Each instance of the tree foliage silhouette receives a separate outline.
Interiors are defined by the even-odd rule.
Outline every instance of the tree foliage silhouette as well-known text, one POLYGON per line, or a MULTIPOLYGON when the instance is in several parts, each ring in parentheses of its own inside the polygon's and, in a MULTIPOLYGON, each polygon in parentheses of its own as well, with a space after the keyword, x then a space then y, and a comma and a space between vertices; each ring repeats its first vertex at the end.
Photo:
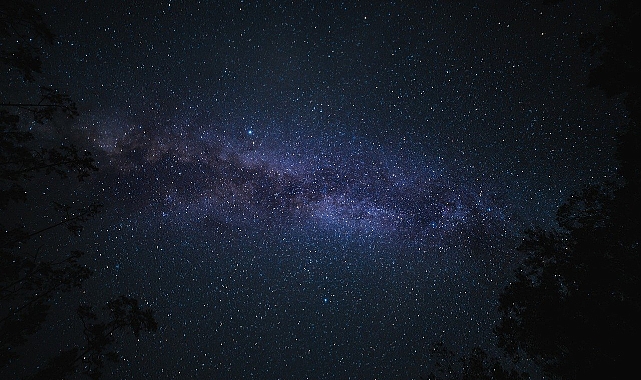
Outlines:
POLYGON ((139 337, 141 331, 156 331, 157 324, 150 309, 141 309, 137 300, 129 297, 121 296, 109 302, 104 309, 108 317, 101 319, 90 305, 82 305, 78 308, 77 312, 82 321, 84 335, 86 343, 83 348, 76 347, 62 351, 55 357, 50 359, 42 369, 27 379, 36 380, 63 379, 77 370, 93 379, 98 379, 102 374, 105 359, 116 363, 118 359, 118 352, 109 349, 116 339, 114 334, 121 330, 129 328, 135 336, 139 337))
POLYGON ((511 368, 509 370, 498 358, 492 357, 479 347, 475 347, 469 355, 465 356, 459 356, 453 351, 448 348, 442 343, 438 343, 431 348, 430 355, 433 361, 432 372, 424 379, 429 380, 522 380, 529 379, 529 374, 511 368))
POLYGON ((635 157, 641 147, 639 140, 639 58, 635 51, 639 45, 641 19, 638 2, 612 1, 614 19, 595 39, 595 49, 601 58, 601 64, 590 73, 590 85, 602 88, 608 96, 623 96, 629 118, 627 129, 621 136, 617 151, 619 180, 590 186, 569 198, 557 211, 558 229, 551 231, 536 229, 528 231, 519 249, 527 257, 516 273, 516 280, 508 286, 500 296, 499 308, 503 316, 496 328, 499 344, 514 359, 525 356, 538 363, 547 374, 566 379, 595 378, 617 378, 633 372, 638 354, 639 328, 638 320, 641 315, 641 304, 639 294, 639 240, 641 236, 641 210, 639 206, 639 165, 635 157))
MULTIPOLYGON (((100 211, 101 205, 95 202, 80 206, 62 203, 58 200, 49 200, 48 218, 24 217, 20 223, 14 216, 18 213, 25 215, 30 207, 36 205, 40 211, 47 206, 46 200, 29 198, 27 188, 44 180, 52 181, 56 178, 67 182, 70 175, 81 181, 97 170, 94 159, 90 153, 75 146, 60 143, 48 144, 28 127, 36 125, 46 128, 48 123, 57 118, 73 118, 78 115, 76 106, 69 96, 47 86, 35 86, 37 75, 41 73, 41 48, 54 41, 54 37, 32 4, 19 0, 0 4, 0 67, 6 68, 8 79, 17 76, 24 83, 19 95, 34 100, 20 101, 5 98, 7 94, 16 95, 3 88, 0 103, 0 370, 19 357, 18 348, 26 343, 31 335, 41 329, 52 307, 51 300, 56 295, 79 288, 93 272, 80 261, 85 252, 72 249, 62 250, 41 240, 44 233, 65 229, 74 235, 79 235, 85 222, 100 211)), ((64 378, 74 372, 84 373, 92 378, 100 377, 105 358, 116 359, 115 351, 107 351, 114 341, 114 332, 128 328, 137 336, 143 331, 155 331, 157 326, 151 310, 141 308, 135 299, 122 296, 107 303, 105 313, 101 316, 86 305, 79 308, 77 314, 84 327, 85 344, 62 352, 51 359, 33 378, 48 379, 64 378)))
MULTIPOLYGON (((600 33, 584 37, 581 42, 600 58, 601 63, 590 72, 589 85, 603 90, 607 96, 621 96, 628 112, 628 126, 620 136, 616 154, 619 166, 617 179, 588 186, 568 199, 557 211, 558 228, 548 230, 537 228, 527 231, 518 250, 524 254, 524 260, 515 273, 515 279, 504 289, 499 298, 500 320, 495 329, 499 346, 515 363, 524 358, 537 363, 545 374, 553 378, 568 379, 603 378, 625 378, 635 371, 639 351, 641 304, 639 293, 641 218, 638 153, 641 149, 639 134, 641 83, 638 49, 641 33, 641 14, 638 1, 616 0, 611 2, 612 20, 600 33)), ((499 361, 488 360, 485 354, 477 349, 469 356, 457 360, 454 353, 437 346, 435 352, 443 358, 437 378, 463 378, 466 372, 451 364, 458 361, 464 364, 463 368, 473 367, 470 363, 485 363, 476 378, 501 379, 506 373, 499 361), (486 376, 495 364, 499 366, 490 377, 486 376)))
POLYGON ((31 82, 35 81, 35 75, 41 73, 42 62, 41 57, 41 47, 45 44, 52 44, 55 37, 33 5, 23 0, 17 0, 7 4, 3 4, 0 10, 0 37, 2 41, 0 48, 0 63, 20 72, 25 81, 31 82))
POLYGON ((577 379, 595 376, 607 377, 626 374, 632 369, 638 350, 634 349, 639 337, 638 319, 640 315, 639 282, 638 221, 629 219, 627 213, 620 210, 624 199, 600 185, 587 189, 573 197, 559 209, 558 218, 561 227, 558 231, 531 230, 519 248, 526 254, 526 259, 517 272, 515 281, 508 286, 500 296, 499 303, 502 318, 496 329, 499 344, 512 358, 527 357, 538 363, 546 373, 565 379, 577 379))

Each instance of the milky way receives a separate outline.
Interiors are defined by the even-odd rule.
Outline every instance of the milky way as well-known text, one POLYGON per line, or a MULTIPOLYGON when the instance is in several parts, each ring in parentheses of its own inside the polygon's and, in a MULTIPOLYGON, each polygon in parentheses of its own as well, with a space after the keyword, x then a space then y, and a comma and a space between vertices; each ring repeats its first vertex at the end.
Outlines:
POLYGON ((371 142, 364 137, 298 132, 285 137, 283 133, 266 133, 253 129, 229 132, 210 127, 194 129, 201 132, 174 131, 150 132, 143 127, 126 128, 117 136, 91 131, 92 138, 114 164, 113 168, 126 180, 156 184, 147 198, 136 201, 152 205, 159 220, 167 219, 204 227, 207 221, 255 229, 276 230, 285 229, 301 233, 318 233, 364 241, 375 239, 431 247, 461 244, 472 239, 492 241, 505 235, 509 219, 504 208, 494 198, 488 184, 466 178, 455 178, 446 162, 438 157, 408 153, 371 142))

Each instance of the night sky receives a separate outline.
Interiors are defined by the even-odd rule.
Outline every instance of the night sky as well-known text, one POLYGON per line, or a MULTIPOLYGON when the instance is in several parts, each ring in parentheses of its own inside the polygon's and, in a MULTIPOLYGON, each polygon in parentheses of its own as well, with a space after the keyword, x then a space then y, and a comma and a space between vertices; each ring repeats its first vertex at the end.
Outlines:
MULTIPOLYGON (((81 116, 54 132, 94 152, 101 170, 71 194, 82 200, 98 199, 106 207, 72 243, 85 249, 96 274, 87 281, 83 297, 96 302, 120 294, 134 295, 153 308, 161 328, 156 334, 121 340, 124 363, 110 366, 105 378, 250 378, 267 379, 338 378, 414 378, 429 372, 428 349, 439 340, 460 351, 477 344, 492 349, 497 296, 520 258, 514 250, 524 229, 535 225, 554 226, 554 211, 572 191, 615 174, 614 141, 623 119, 621 104, 586 86, 588 72, 597 62, 578 46, 581 33, 596 33, 608 17, 600 2, 550 4, 515 1, 388 1, 201 1, 43 1, 38 7, 58 39, 44 56, 43 78, 76 100, 81 116)), ((60 312, 60 330, 71 330, 74 321, 60 312)))

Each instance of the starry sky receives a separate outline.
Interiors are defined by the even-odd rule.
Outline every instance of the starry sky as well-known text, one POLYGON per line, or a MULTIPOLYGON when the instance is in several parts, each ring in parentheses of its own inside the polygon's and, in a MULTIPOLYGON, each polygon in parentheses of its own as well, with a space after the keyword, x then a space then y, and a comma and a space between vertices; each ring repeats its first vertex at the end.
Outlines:
POLYGON ((519 258, 514 249, 523 230, 534 225, 553 226, 555 209, 576 189, 614 174, 614 139, 623 119, 620 103, 586 87, 588 70, 598 63, 578 46, 581 33, 596 32, 609 16, 601 2, 547 4, 539 1, 354 1, 71 1, 39 2, 39 9, 59 39, 45 55, 44 78, 77 101, 81 115, 55 132, 95 153, 101 171, 72 193, 76 198, 101 200, 105 211, 87 224, 79 245, 87 250, 97 274, 87 282, 86 297, 101 299, 120 294, 134 295, 155 309, 160 331, 122 347, 125 363, 110 368, 107 378, 415 378, 428 372, 428 347, 440 340, 460 350, 476 344, 492 347, 496 298, 519 258))

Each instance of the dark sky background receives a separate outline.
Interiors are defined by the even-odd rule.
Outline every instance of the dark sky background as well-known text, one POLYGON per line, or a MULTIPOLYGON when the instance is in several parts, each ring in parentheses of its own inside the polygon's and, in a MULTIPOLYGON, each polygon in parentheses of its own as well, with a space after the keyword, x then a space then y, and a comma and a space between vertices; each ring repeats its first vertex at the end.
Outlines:
MULTIPOLYGON (((155 309, 161 330, 122 347, 125 362, 111 367, 106 379, 136 378, 412 378, 428 372, 428 348, 440 340, 459 350, 475 344, 492 347, 496 298, 519 258, 514 249, 523 230, 534 225, 553 226, 555 210, 572 191, 614 174, 614 138, 623 118, 620 103, 586 87, 587 72, 597 63, 578 47, 580 33, 597 32, 608 16, 601 2, 562 2, 556 5, 516 1, 353 2, 325 1, 87 1, 43 1, 38 6, 58 38, 45 57, 45 80, 75 98, 82 114, 57 132, 89 148, 98 158, 101 171, 71 195, 83 199, 97 198, 106 205, 103 213, 87 224, 82 240, 73 243, 87 250, 97 274, 87 282, 85 298, 99 301, 121 293, 136 296, 155 309)), ((61 330, 71 330, 73 321, 60 312, 61 330)))

